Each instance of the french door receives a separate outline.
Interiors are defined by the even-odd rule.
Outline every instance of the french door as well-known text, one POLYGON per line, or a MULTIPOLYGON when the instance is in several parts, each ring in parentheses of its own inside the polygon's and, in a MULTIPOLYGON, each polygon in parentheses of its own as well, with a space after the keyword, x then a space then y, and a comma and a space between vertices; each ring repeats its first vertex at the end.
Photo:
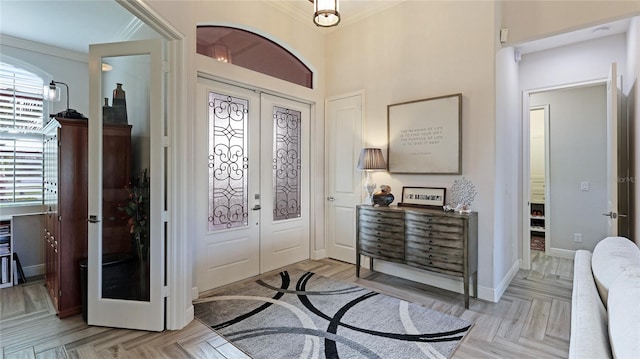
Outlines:
POLYGON ((199 77, 197 95, 197 112, 196 173, 197 211, 196 286, 202 291, 240 280, 267 271, 309 258, 309 105, 199 77))
POLYGON ((90 87, 89 151, 89 205, 87 307, 88 324, 93 325, 159 331, 164 329, 165 316, 163 291, 165 279, 165 232, 167 227, 166 178, 165 168, 167 144, 164 104, 163 40, 146 40, 129 42, 90 45, 89 54, 90 87))

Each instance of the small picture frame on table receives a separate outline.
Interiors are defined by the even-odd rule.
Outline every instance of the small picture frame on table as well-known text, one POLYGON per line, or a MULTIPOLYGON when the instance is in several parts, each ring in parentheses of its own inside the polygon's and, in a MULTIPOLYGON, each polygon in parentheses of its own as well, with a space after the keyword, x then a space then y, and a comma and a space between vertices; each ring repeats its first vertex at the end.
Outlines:
POLYGON ((403 187, 401 201, 397 206, 431 208, 438 209, 442 209, 445 203, 446 188, 426 187, 403 187))

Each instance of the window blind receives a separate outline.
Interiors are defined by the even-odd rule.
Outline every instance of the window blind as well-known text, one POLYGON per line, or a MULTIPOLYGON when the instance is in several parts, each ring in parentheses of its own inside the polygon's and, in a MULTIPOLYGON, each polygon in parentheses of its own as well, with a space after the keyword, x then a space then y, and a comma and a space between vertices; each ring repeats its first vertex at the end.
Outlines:
POLYGON ((44 121, 42 88, 44 83, 41 78, 30 72, 6 63, 0 63, 0 204, 11 204, 42 203, 43 195, 43 143, 42 132, 44 121))

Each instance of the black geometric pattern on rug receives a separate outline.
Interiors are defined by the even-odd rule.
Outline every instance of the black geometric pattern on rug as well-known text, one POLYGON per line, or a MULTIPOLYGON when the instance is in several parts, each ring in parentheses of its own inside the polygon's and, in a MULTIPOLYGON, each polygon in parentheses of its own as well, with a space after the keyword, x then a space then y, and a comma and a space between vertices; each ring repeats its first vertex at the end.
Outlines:
POLYGON ((350 284, 315 275, 311 272, 281 272, 278 276, 226 288, 212 296, 195 301, 195 316, 255 358, 449 358, 472 325, 467 321, 350 284), (289 289, 294 277, 298 277, 294 290, 289 289))

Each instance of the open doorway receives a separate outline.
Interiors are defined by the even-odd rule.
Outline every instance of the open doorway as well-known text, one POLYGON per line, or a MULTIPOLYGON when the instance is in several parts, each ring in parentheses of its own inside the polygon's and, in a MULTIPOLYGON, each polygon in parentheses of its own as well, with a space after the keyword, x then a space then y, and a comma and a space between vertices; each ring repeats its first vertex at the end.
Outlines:
POLYGON ((592 250, 596 243, 607 235, 607 217, 601 215, 606 212, 608 182, 607 173, 607 82, 596 82, 529 93, 529 142, 529 207, 528 211, 531 258, 535 257, 533 251, 539 250, 553 256, 572 257, 573 252, 578 249, 592 250), (537 247, 542 240, 545 248, 537 247))

